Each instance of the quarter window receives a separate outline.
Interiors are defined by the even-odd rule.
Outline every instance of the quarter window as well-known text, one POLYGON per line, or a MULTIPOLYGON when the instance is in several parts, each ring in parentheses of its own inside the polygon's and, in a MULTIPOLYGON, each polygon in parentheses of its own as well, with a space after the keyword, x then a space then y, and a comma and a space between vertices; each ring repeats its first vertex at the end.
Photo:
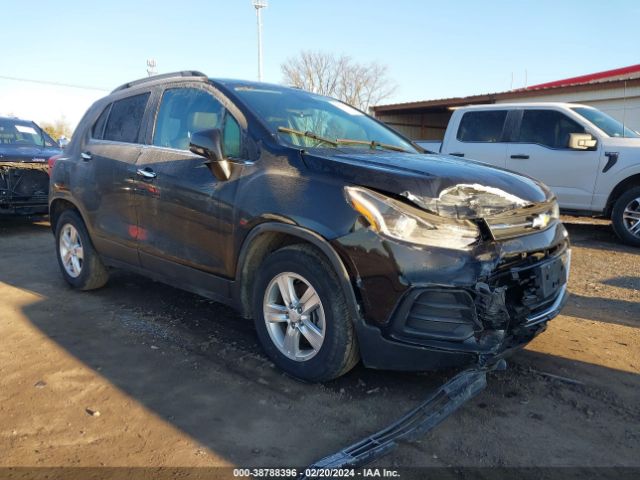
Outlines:
POLYGON ((226 157, 240 158, 241 151, 241 130, 236 120, 231 115, 227 114, 225 118, 223 136, 223 151, 226 157))
POLYGON ((502 135, 507 114, 507 110, 495 110, 491 111, 474 111, 464 113, 457 134, 457 139, 463 142, 484 142, 493 143, 502 141, 502 135))
POLYGON ((138 143, 139 134, 145 109, 150 93, 144 93, 119 100, 113 103, 106 125, 104 133, 104 139, 114 141, 130 143, 138 143))
POLYGON ((169 89, 164 92, 157 119, 153 142, 154 145, 184 150, 189 148, 191 136, 194 132, 216 128, 220 128, 223 106, 212 95, 203 90, 191 88, 181 88, 177 89, 169 89))
POLYGON ((519 135, 517 141, 521 143, 533 143, 556 149, 563 148, 568 148, 570 133, 586 133, 584 128, 579 124, 559 111, 549 110, 524 110, 519 135))
POLYGON ((98 118, 94 125, 92 129, 92 137, 95 139, 102 139, 106 122, 108 117, 111 106, 110 103, 103 111, 98 118))

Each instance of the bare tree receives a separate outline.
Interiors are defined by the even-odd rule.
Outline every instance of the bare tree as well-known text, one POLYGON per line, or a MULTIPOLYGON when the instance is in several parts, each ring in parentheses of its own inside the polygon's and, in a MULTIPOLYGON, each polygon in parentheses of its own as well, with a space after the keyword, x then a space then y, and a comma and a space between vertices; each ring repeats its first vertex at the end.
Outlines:
POLYGON ((40 123, 41 128, 50 135, 53 139, 58 140, 62 137, 70 138, 73 133, 65 117, 63 116, 52 122, 46 121, 40 123))
POLYGON ((388 77, 388 68, 375 62, 364 64, 357 63, 351 57, 344 55, 337 56, 329 53, 313 51, 303 51, 296 57, 289 58, 281 67, 284 83, 313 92, 338 98, 355 107, 365 111, 370 107, 389 97, 394 93, 396 86, 388 77))

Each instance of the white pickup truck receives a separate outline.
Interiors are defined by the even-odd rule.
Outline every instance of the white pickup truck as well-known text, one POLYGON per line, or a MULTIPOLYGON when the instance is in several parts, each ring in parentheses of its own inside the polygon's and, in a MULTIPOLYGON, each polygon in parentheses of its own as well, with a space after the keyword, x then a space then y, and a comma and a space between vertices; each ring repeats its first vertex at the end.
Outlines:
POLYGON ((540 180, 551 188, 557 197, 561 208, 568 213, 611 218, 614 230, 622 240, 635 246, 640 246, 640 135, 606 114, 590 106, 564 103, 515 103, 463 107, 455 110, 450 120, 442 142, 420 141, 416 142, 428 151, 447 154, 487 163, 521 173, 540 180))

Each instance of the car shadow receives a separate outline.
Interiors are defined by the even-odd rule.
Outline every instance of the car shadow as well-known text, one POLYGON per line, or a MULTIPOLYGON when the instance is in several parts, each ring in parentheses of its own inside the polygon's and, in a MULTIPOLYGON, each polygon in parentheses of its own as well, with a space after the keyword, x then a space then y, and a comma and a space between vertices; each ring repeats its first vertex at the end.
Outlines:
POLYGON ((43 230, 50 230, 50 225, 48 221, 48 216, 8 216, 0 215, 0 237, 4 237, 20 235, 30 235, 43 230))
POLYGON ((567 228, 570 238, 572 244, 589 248, 611 251, 612 250, 636 254, 640 254, 640 248, 633 247, 625 244, 616 236, 610 224, 599 223, 588 223, 588 219, 579 222, 572 220, 562 219, 563 224, 567 228))
POLYGON ((636 290, 640 291, 640 276, 620 276, 616 277, 613 277, 600 282, 603 284, 631 290, 636 290))
POLYGON ((640 328, 640 302, 609 298, 595 297, 580 295, 575 293, 571 293, 568 301, 562 311, 562 315, 602 322, 613 324, 623 325, 640 328))
MULTIPOLYGON (((22 313, 31 324, 71 355, 167 422, 234 464, 244 466, 302 466, 333 452, 385 426, 413 407, 451 376, 451 372, 427 373, 403 373, 367 370, 360 366, 341 378, 323 385, 303 384, 282 374, 262 354, 252 325, 230 309, 195 295, 124 272, 115 272, 105 288, 92 292, 75 292, 66 286, 58 271, 49 236, 39 235, 42 247, 27 267, 11 265, 9 258, 1 255, 0 282, 37 294, 40 300, 21 307, 22 313)), ((487 425, 518 413, 509 413, 501 403, 514 396, 506 393, 522 388, 535 392, 528 384, 537 374, 531 369, 555 372, 576 371, 581 381, 598 382, 598 389, 606 389, 609 381, 616 382, 616 387, 636 391, 640 381, 637 375, 532 352, 523 352, 514 359, 515 370, 492 374, 489 389, 428 437, 437 445, 478 444, 467 438, 470 432, 487 431, 487 425), (494 410, 483 408, 480 404, 496 406, 494 410)), ((405 451, 398 459, 409 465, 431 461, 430 446, 426 445, 405 451)), ((557 457, 563 452, 546 452, 543 440, 532 448, 527 437, 518 448, 542 450, 539 458, 557 457)), ((550 425, 556 435, 575 435, 573 430, 563 433, 562 426, 550 425)))

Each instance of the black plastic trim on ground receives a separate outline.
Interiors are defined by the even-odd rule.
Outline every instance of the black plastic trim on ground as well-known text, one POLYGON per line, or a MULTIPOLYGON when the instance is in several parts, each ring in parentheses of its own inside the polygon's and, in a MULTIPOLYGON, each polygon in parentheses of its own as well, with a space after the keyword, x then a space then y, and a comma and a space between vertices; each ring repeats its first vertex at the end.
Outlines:
POLYGON ((444 384, 421 404, 409 412, 393 424, 366 438, 338 452, 324 458, 309 466, 306 470, 339 469, 348 467, 353 468, 362 466, 388 453, 398 446, 398 442, 411 440, 430 431, 434 428, 466 402, 474 397, 486 387, 486 377, 487 369, 474 368, 462 371, 444 384))

